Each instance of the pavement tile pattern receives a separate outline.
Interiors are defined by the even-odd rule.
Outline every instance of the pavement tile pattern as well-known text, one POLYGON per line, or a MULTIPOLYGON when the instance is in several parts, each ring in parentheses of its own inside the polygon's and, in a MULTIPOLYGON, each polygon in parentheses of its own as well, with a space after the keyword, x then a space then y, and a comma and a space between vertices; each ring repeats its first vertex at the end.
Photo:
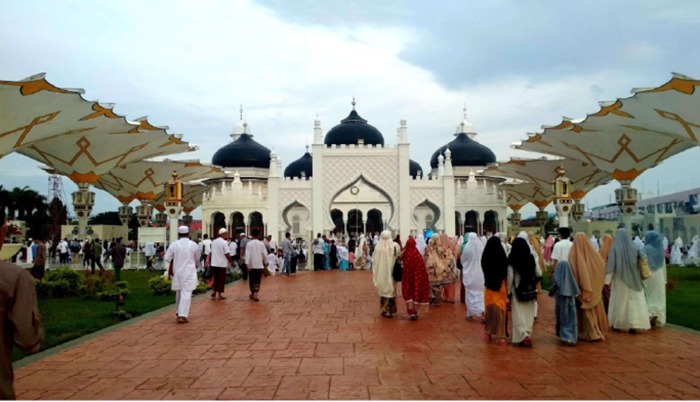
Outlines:
POLYGON ((633 335, 611 331, 606 342, 581 342, 575 347, 561 346, 554 334, 553 301, 547 295, 540 298, 538 319, 535 325, 532 350, 513 346, 501 347, 483 342, 483 325, 465 320, 465 305, 447 304, 421 311, 419 321, 409 321, 399 296, 399 314, 391 320, 379 316, 379 303, 370 271, 333 271, 329 272, 300 272, 294 277, 264 277, 259 302, 249 302, 247 282, 237 282, 226 287, 227 300, 213 301, 207 296, 194 299, 189 324, 176 324, 175 308, 88 341, 16 370, 15 385, 18 399, 83 400, 162 400, 289 400, 322 399, 345 400, 389 399, 393 400, 520 399, 700 399, 700 336, 668 328, 633 335))

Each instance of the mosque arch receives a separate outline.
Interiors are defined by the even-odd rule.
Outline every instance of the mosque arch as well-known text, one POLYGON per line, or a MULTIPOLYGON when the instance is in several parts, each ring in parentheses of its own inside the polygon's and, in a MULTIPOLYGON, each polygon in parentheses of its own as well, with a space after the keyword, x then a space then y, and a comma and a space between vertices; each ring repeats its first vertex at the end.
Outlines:
POLYGON ((362 210, 358 209, 353 209, 348 212, 348 217, 346 227, 347 225, 347 232, 351 234, 358 234, 364 232, 364 222, 362 210))
POLYGON ((377 209, 372 209, 368 211, 367 216, 366 229, 366 233, 380 232, 384 229, 384 225, 383 216, 381 211, 377 209))
POLYGON ((382 212, 382 216, 386 216, 386 222, 390 221, 393 216, 395 211, 394 204, 391 197, 384 189, 368 180, 361 174, 340 188, 331 198, 330 209, 339 209, 342 211, 348 211, 351 209, 360 209, 366 211, 370 208, 376 209, 382 212))
POLYGON ((231 231, 233 235, 238 236, 243 233, 246 233, 246 227, 244 215, 240 212, 235 212, 231 214, 231 231))
POLYGON ((471 210, 465 213, 464 228, 464 232, 472 232, 479 233, 479 214, 476 210, 471 210))
POLYGON ((331 218, 334 225, 332 232, 335 234, 336 233, 344 233, 345 229, 345 225, 343 217, 343 212, 339 209, 333 209, 329 212, 331 213, 331 218))
POLYGON ((482 232, 487 233, 485 232, 489 232, 492 234, 499 232, 498 213, 493 210, 489 210, 484 213, 484 220, 482 226, 482 232))
POLYGON ((413 218, 419 233, 426 229, 436 230, 436 223, 440 220, 441 214, 440 208, 435 204, 426 198, 425 200, 415 206, 413 213, 413 218))
POLYGON ((282 218, 286 227, 285 231, 292 233, 296 237, 304 234, 307 228, 308 222, 311 217, 309 208, 305 205, 295 200, 284 208, 282 211, 282 218))
POLYGON ((254 211, 249 214, 249 222, 248 226, 251 236, 253 231, 258 229, 260 238, 266 236, 262 213, 258 212, 259 211, 254 211))
POLYGON ((653 223, 649 223, 647 226, 647 230, 650 231, 654 230, 654 226, 653 223))
POLYGON ((212 214, 213 230, 212 237, 216 236, 218 233, 219 229, 223 228, 227 228, 226 221, 226 216, 221 212, 217 211, 212 214))

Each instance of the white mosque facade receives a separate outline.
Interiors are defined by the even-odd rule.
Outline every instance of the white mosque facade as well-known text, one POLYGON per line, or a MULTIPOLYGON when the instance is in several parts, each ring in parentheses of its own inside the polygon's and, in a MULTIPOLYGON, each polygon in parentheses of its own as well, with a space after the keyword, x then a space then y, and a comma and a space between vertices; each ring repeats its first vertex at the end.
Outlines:
POLYGON ((353 108, 348 117, 325 134, 318 119, 314 121, 312 153, 307 152, 284 169, 276 154, 254 140, 246 124, 241 121, 231 134, 233 141, 220 149, 213 156, 212 163, 230 172, 226 178, 208 181, 209 189, 204 195, 202 207, 203 232, 212 235, 223 227, 236 234, 250 233, 254 228, 279 240, 289 231, 295 237, 310 239, 321 233, 338 237, 349 234, 370 233, 388 229, 405 239, 427 229, 451 235, 459 235, 470 229, 481 233, 505 230, 507 209, 505 195, 497 186, 503 179, 480 174, 485 166, 496 161, 493 151, 473 140, 476 134, 466 115, 456 131, 454 140, 441 147, 432 155, 430 172, 424 174, 419 164, 409 159, 410 147, 406 120, 401 120, 397 132, 395 145, 386 145, 382 133, 358 115, 353 101, 353 108))

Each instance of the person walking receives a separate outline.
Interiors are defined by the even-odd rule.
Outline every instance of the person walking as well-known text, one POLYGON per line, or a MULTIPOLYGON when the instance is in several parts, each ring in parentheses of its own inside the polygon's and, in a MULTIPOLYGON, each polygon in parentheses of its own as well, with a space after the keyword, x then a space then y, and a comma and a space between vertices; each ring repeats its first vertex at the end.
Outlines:
POLYGON ((555 312, 556 334, 564 345, 571 346, 577 344, 578 334, 578 324, 576 304, 576 298, 581 293, 575 279, 571 266, 568 261, 560 261, 557 265, 554 270, 552 281, 549 291, 549 295, 555 297, 555 312))
POLYGON ((404 248, 402 258, 403 264, 402 279, 401 283, 402 289, 402 294, 407 308, 407 312, 411 320, 418 320, 418 313, 417 309, 419 305, 428 305, 430 298, 430 286, 428 276, 423 257, 419 251, 416 242, 413 237, 409 237, 404 248))
POLYGON ((651 328, 649 319, 648 306, 644 294, 639 265, 643 256, 642 251, 634 244, 625 228, 619 228, 616 233, 613 245, 608 254, 607 265, 606 283, 611 283, 611 294, 609 303, 608 318, 609 325, 615 330, 628 330, 632 335, 641 330, 647 330, 651 328))
POLYGON ((654 231, 648 231, 645 235, 643 252, 647 257, 652 276, 643 282, 643 285, 648 306, 650 321, 650 326, 653 328, 665 326, 666 320, 666 285, 667 277, 663 241, 658 232, 654 231))
POLYGON ((215 240, 211 242, 210 248, 211 258, 210 262, 213 280, 211 299, 215 299, 222 300, 226 298, 222 295, 224 294, 226 275, 228 263, 233 264, 234 262, 230 254, 230 249, 228 243, 227 244, 228 233, 226 228, 220 228, 218 232, 218 236, 215 240))
POLYGON ((146 269, 150 270, 152 269, 153 259, 153 258, 155 254, 155 250, 153 242, 150 242, 150 241, 145 243, 143 250, 147 265, 146 269))
POLYGON ((98 238, 95 238, 91 245, 91 273, 95 275, 95 265, 97 265, 102 272, 104 269, 101 261, 102 251, 102 247, 98 238))
POLYGON ((263 273, 262 269, 267 269, 267 247, 258 238, 260 232, 256 229, 251 231, 252 239, 246 244, 245 259, 246 265, 249 270, 249 283, 250 293, 249 298, 255 302, 259 301, 258 295, 261 284, 261 280, 263 273))
POLYGON ((467 243, 463 250, 460 258, 462 267, 462 280, 465 290, 465 302, 467 310, 466 319, 471 320, 478 317, 483 323, 485 310, 484 303, 484 274, 481 266, 481 262, 484 246, 474 232, 469 232, 467 238, 467 243))
POLYGON ((392 275, 394 264, 397 258, 401 257, 401 251, 400 246, 391 240, 391 232, 385 229, 381 234, 380 239, 374 249, 372 257, 373 264, 372 269, 373 279, 373 283, 379 294, 381 315, 387 318, 392 318, 397 311, 396 304, 396 284, 392 275))
POLYGON ((31 271, 32 276, 38 280, 42 280, 44 276, 45 272, 46 256, 46 247, 44 243, 39 239, 35 239, 32 246, 33 262, 33 267, 31 271))
MULTIPOLYGON (((32 276, 24 269, 10 262, 1 261, 0 266, 0 326, 0 399, 15 399, 14 380, 12 361, 12 350, 15 345, 21 349, 30 353, 38 352, 44 337, 44 332, 41 322, 41 316, 38 310, 35 289, 32 276)), ((6 237, 7 227, 4 212, 0 212, 0 221, 4 222, 0 228, 0 250, 6 237)))
POLYGON ((116 281, 121 281, 121 269, 123 268, 125 261, 127 252, 126 249, 122 243, 122 238, 118 237, 113 247, 110 248, 109 253, 109 257, 111 258, 115 276, 116 281))
POLYGON ((172 282, 171 289, 176 292, 177 324, 188 323, 189 310, 191 305, 192 293, 198 285, 197 268, 200 262, 201 254, 201 248, 193 241, 189 239, 189 227, 183 225, 178 228, 178 240, 171 243, 166 252, 164 260, 169 266, 169 275, 172 276, 172 282))
POLYGON ((539 272, 535 259, 528 243, 524 238, 518 237, 513 242, 511 252, 508 258, 508 292, 511 296, 512 328, 512 337, 511 342, 520 346, 527 347, 532 347, 532 341, 531 337, 533 330, 533 326, 536 313, 536 306, 535 304, 536 298, 527 300, 519 289, 536 289, 536 277, 541 277, 541 271, 539 272))
POLYGON ((568 256, 568 261, 571 266, 574 277, 580 291, 577 298, 578 338, 588 341, 604 340, 608 327, 607 318, 602 297, 606 271, 605 263, 584 232, 578 232, 575 237, 572 248, 568 256))
POLYGON ((291 239, 291 234, 288 232, 285 233, 285 238, 282 242, 283 264, 281 271, 281 275, 291 275, 291 259, 294 252, 293 245, 291 239))
POLYGON ((324 268, 324 259, 325 255, 324 246, 324 242, 320 233, 319 233, 315 239, 312 244, 312 250, 314 257, 314 271, 322 271, 324 268))
POLYGON ((507 287, 506 282, 508 275, 508 258, 499 238, 491 237, 487 242, 484 248, 481 259, 481 266, 483 271, 485 288, 484 293, 485 317, 485 335, 488 342, 495 340, 496 345, 501 346, 507 346, 506 341, 507 287))

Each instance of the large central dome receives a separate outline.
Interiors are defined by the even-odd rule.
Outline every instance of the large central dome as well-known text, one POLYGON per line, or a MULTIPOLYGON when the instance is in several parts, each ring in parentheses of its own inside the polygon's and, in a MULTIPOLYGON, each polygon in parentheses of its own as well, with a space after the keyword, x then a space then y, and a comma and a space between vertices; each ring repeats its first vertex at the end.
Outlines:
POLYGON ((430 166, 434 169, 438 167, 438 159, 441 154, 444 156, 445 151, 449 148, 451 155, 451 163, 453 167, 468 166, 485 166, 496 162, 496 156, 489 148, 472 139, 476 134, 474 127, 466 118, 466 105, 463 110, 464 116, 460 125, 458 126, 455 134, 456 138, 452 141, 436 150, 433 154, 430 161, 430 166))
POLYGON ((270 162, 270 150, 264 146, 253 140, 252 136, 244 132, 234 141, 219 149, 212 157, 212 164, 216 166, 226 167, 247 168, 269 168, 270 162))
POLYGON ((334 126, 326 135, 324 141, 325 145, 356 145, 361 139, 364 144, 384 146, 384 138, 378 129, 371 125, 356 112, 354 99, 353 101, 353 109, 345 119, 341 120, 341 124, 334 126))

